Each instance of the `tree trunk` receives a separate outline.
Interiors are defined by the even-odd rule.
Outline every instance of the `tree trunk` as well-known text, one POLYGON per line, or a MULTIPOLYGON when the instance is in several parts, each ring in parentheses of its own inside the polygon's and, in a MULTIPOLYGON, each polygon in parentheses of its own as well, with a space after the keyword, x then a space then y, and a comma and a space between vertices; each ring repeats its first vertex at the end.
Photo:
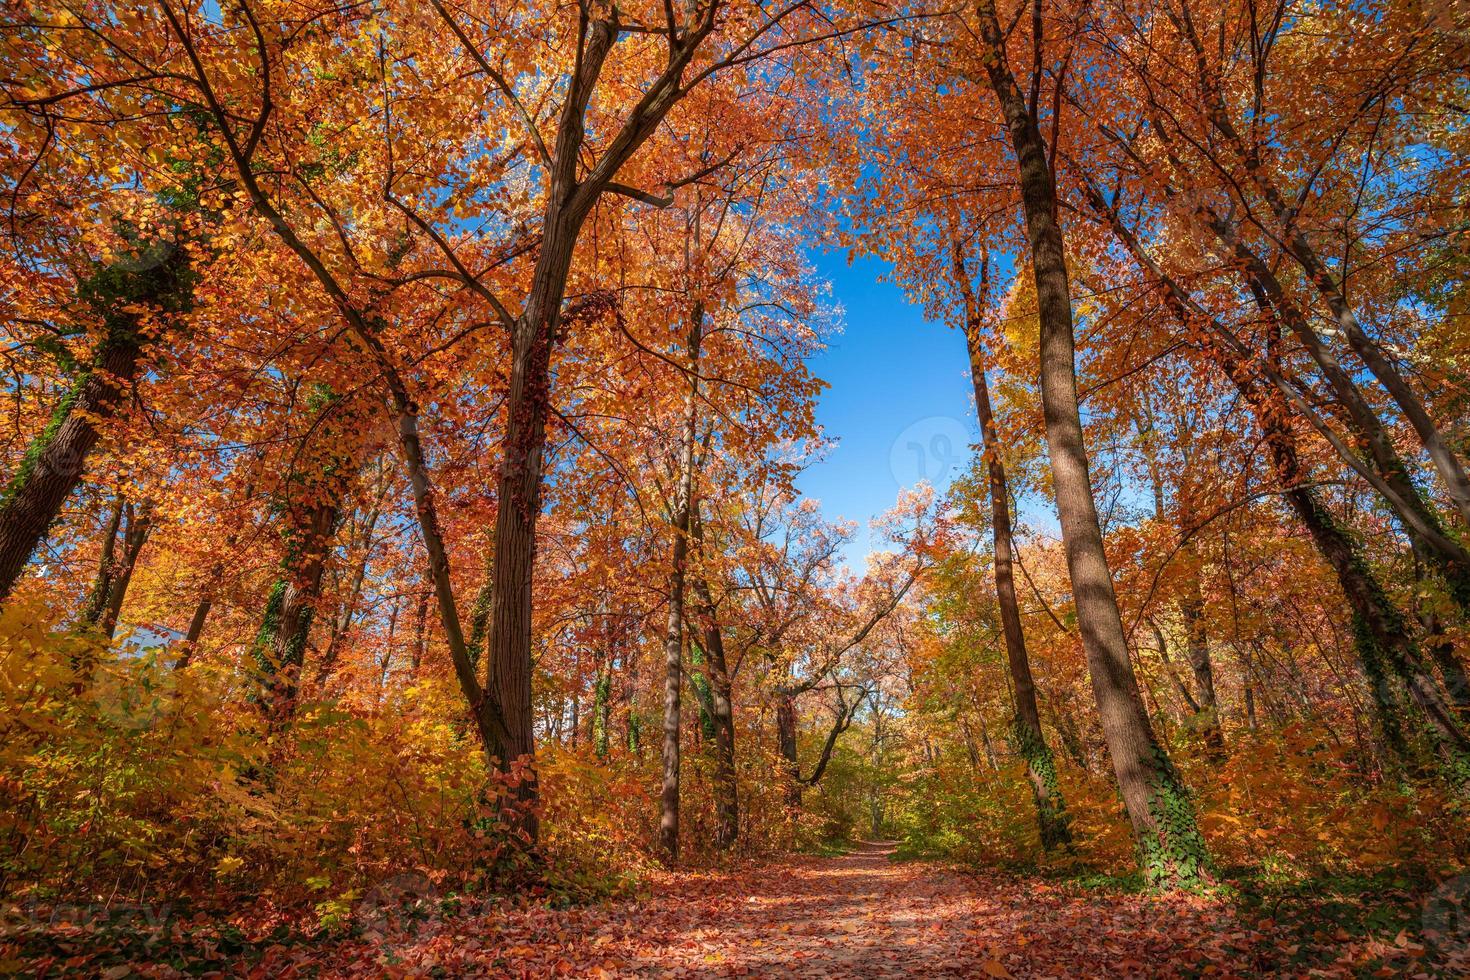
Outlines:
POLYGON ((132 504, 126 505, 127 523, 123 538, 123 554, 118 563, 110 584, 106 606, 99 624, 103 633, 111 640, 115 635, 123 603, 140 553, 152 530, 151 505, 147 502, 135 508, 132 504))
MULTIPOLYGON (((737 842, 739 831, 738 783, 735 758, 735 733, 733 711, 733 684, 722 630, 707 581, 697 574, 692 581, 705 649, 710 685, 710 711, 716 760, 712 788, 716 805, 716 845, 729 850, 737 842)), ((703 544, 703 524, 696 509, 693 514, 692 536, 702 550, 703 544)))
MULTIPOLYGON (((1040 717, 1015 588, 1013 568, 1013 540, 1008 486, 989 395, 979 308, 960 243, 956 238, 952 244, 954 275, 964 303, 967 345, 988 480, 992 519, 994 585, 1012 682, 1015 711, 1013 725, 1017 748, 1024 761, 1037 812, 1041 842, 1045 850, 1072 844, 1065 804, 1060 788, 1053 755, 1043 736, 1040 717)), ((988 258, 981 279, 988 280, 988 258)))
POLYGON ((84 622, 95 625, 100 621, 107 605, 115 572, 115 558, 116 544, 126 502, 122 494, 115 497, 105 530, 99 557, 98 569, 85 611, 82 618, 84 622))
MULTIPOLYGON (((1184 594, 1177 605, 1184 625, 1189 664, 1193 675, 1197 705, 1195 722, 1201 729, 1207 745, 1216 748, 1223 747, 1223 736, 1216 695, 1208 635, 1204 620, 1204 602, 1201 585, 1198 554, 1192 543, 1187 541, 1180 547, 1178 558, 1184 566, 1184 594)), ((1193 528, 1185 524, 1184 533, 1192 533, 1193 528)))
POLYGON ((204 627, 212 610, 213 600, 207 595, 198 601, 185 634, 183 650, 175 664, 175 669, 181 669, 187 666, 196 649, 204 627))
POLYGON ((88 456, 101 436, 94 422, 111 418, 120 403, 122 390, 136 375, 141 348, 139 339, 129 335, 106 340, 99 352, 95 363, 76 379, 71 389, 55 407, 48 425, 31 443, 20 466, 0 500, 0 602, 7 598, 28 561, 80 481, 88 456))
MULTIPOLYGON (((1222 243, 1234 252, 1258 305, 1290 330, 1316 363, 1334 396, 1334 401, 1349 427, 1355 430, 1377 479, 1375 484, 1414 544, 1432 563, 1445 580, 1448 593, 1464 615, 1470 616, 1470 553, 1446 534, 1436 513, 1415 484, 1386 427, 1361 390, 1286 293, 1275 272, 1240 240, 1235 228, 1226 221, 1206 211, 1201 215, 1222 243)), ((1341 452, 1346 463, 1357 462, 1341 452)))
MULTIPOLYGON (((1242 155, 1249 175, 1276 218, 1281 221, 1286 253, 1295 258, 1330 310, 1348 344, 1403 413, 1444 483, 1463 522, 1470 526, 1470 478, 1429 415, 1421 399, 1380 345, 1364 332, 1342 286, 1295 221, 1297 209, 1290 204, 1262 165, 1256 146, 1248 145, 1234 125, 1219 89, 1211 89, 1208 105, 1209 118, 1220 133, 1233 142, 1242 155)), ((1204 48, 1187 15, 1180 23, 1186 38, 1193 47, 1200 64, 1204 65, 1204 48)))
POLYGON ((610 711, 611 676, 609 663, 602 666, 598 673, 594 688, 594 703, 592 721, 592 738, 595 754, 600 759, 606 759, 610 749, 610 711))
POLYGON ((141 330, 139 307, 149 307, 168 315, 186 311, 191 306, 193 280, 187 251, 172 242, 157 241, 122 262, 105 267, 81 285, 77 294, 101 319, 107 333, 89 362, 54 409, 46 427, 32 441, 14 476, 0 495, 0 603, 9 597, 19 576, 81 478, 88 456, 101 436, 95 423, 112 418, 122 401, 122 392, 137 376, 146 339, 141 330))
POLYGON ((717 627, 706 632, 706 656, 709 672, 711 695, 711 712, 716 760, 713 789, 716 799, 716 844, 727 849, 736 843, 739 831, 738 784, 735 761, 735 736, 731 680, 722 634, 717 627))
POLYGON ((664 647, 665 665, 661 808, 659 839, 665 862, 672 867, 679 859, 679 817, 681 752, 680 737, 683 676, 682 651, 685 627, 685 595, 691 514, 694 506, 696 455, 698 428, 698 376, 704 316, 703 304, 697 302, 691 312, 688 348, 690 374, 682 421, 683 425, 679 453, 678 487, 671 505, 670 522, 673 537, 668 601, 669 605, 664 647))
MULTIPOLYGON (((1210 344, 1212 355, 1252 408, 1267 439, 1274 468, 1285 495, 1328 565, 1333 569, 1353 613, 1354 646, 1367 679, 1384 741, 1399 755, 1408 754, 1408 745, 1398 721, 1398 699, 1389 677, 1400 681, 1428 724, 1427 734, 1439 748, 1447 774, 1458 783, 1470 782, 1470 743, 1424 665, 1405 623, 1380 586, 1351 537, 1339 525, 1306 481, 1289 423, 1245 363, 1238 341, 1145 253, 1136 238, 1093 187, 1088 196, 1136 261, 1160 281, 1170 308, 1186 326, 1192 314, 1204 320, 1221 340, 1210 344)), ((1253 296, 1264 314, 1278 307, 1258 278, 1252 281, 1253 296)), ((1273 335, 1268 341, 1267 367, 1279 376, 1279 345, 1273 335)))
POLYGON ((980 28, 990 54, 985 67, 1005 118, 1016 159, 1038 303, 1042 401, 1057 504, 1081 636, 1104 733, 1138 848, 1144 880, 1165 887, 1192 886, 1209 878, 1208 857, 1188 793, 1164 749, 1154 737, 1134 675, 1106 557, 1092 489, 1078 403, 1071 299, 1061 230, 1057 218, 1056 186, 1034 110, 1030 109, 1007 64, 1005 38, 991 0, 982 0, 980 28))
POLYGON ((260 691, 256 698, 271 730, 278 730, 290 721, 295 709, 304 655, 338 511, 337 503, 318 501, 301 508, 299 514, 287 516, 296 524, 288 533, 287 550, 281 565, 281 573, 271 590, 262 624, 251 649, 260 691))
POLYGON ((503 457, 496 494, 497 509, 486 665, 486 694, 498 708, 505 736, 489 748, 503 770, 520 763, 520 777, 514 784, 514 797, 525 810, 523 828, 534 841, 537 829, 533 808, 537 794, 532 696, 533 660, 531 646, 532 590, 536 548, 536 525, 540 510, 546 418, 551 397, 549 368, 552 348, 560 328, 562 298, 576 236, 574 229, 548 229, 525 308, 515 325, 512 340, 512 362, 503 457))
POLYGON ((793 812, 800 807, 802 795, 797 752, 797 726, 795 696, 785 691, 778 691, 775 716, 777 725, 778 750, 785 764, 787 782, 786 803, 793 812))

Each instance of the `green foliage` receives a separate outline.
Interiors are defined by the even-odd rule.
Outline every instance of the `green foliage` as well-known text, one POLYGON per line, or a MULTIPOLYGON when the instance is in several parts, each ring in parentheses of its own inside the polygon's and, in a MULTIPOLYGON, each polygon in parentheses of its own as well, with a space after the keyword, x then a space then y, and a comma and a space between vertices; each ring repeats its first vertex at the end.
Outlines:
POLYGON ((1064 798, 1060 788, 1053 754, 1039 731, 1025 724, 1018 718, 1012 728, 1017 750, 1026 765, 1033 791, 1042 845, 1048 851, 1057 847, 1070 846, 1071 836, 1064 798))
POLYGON ((606 758, 610 748, 610 713, 611 679, 610 674, 605 670, 598 673, 594 686, 593 737, 595 752, 598 758, 606 758))
POLYGON ((1148 886, 1197 889, 1211 883, 1213 877, 1207 844, 1197 825, 1194 804, 1186 787, 1163 748, 1155 747, 1155 769, 1150 790, 1149 811, 1154 823, 1150 833, 1140 837, 1138 866, 1148 886))
POLYGON ((40 461, 55 440, 60 430, 72 412, 87 380, 93 374, 88 368, 77 376, 70 387, 54 408, 45 428, 29 444, 24 455, 0 497, 0 508, 8 506, 28 483, 40 461))

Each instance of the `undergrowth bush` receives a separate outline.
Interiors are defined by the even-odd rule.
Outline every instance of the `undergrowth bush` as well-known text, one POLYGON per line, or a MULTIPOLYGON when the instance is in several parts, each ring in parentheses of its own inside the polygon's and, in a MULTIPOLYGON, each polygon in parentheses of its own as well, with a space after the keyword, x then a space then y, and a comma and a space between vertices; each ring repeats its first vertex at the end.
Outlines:
MULTIPOLYGON (((1236 734, 1222 753, 1197 744, 1176 748, 1172 753, 1195 797, 1200 824, 1218 866, 1288 876, 1367 875, 1413 868, 1435 876, 1456 873, 1470 862, 1470 808, 1450 787, 1433 780, 1372 780, 1351 748, 1336 742, 1327 730, 1298 724, 1279 730, 1236 734)), ((896 830, 907 853, 949 856, 974 864, 1000 867, 1024 864, 1125 875, 1135 867, 1131 834, 1111 772, 1085 772, 1073 766, 1058 767, 1076 851, 1042 854, 1028 783, 1020 764, 978 772, 960 760, 942 760, 892 787, 896 830)))
MULTIPOLYGON (((94 902, 107 896, 189 898, 202 904, 260 900, 279 908, 313 909, 324 925, 345 924, 355 903, 387 882, 414 875, 440 896, 498 891, 532 884, 536 894, 575 899, 624 891, 655 863, 659 768, 656 752, 618 748, 598 759, 591 746, 545 746, 538 759, 541 841, 534 855, 525 846, 503 777, 491 778, 451 680, 430 676, 366 708, 347 702, 303 702, 285 730, 270 736, 235 664, 208 657, 177 671, 167 647, 107 641, 95 632, 68 628, 48 607, 21 602, 0 611, 0 895, 12 903, 94 902)), ((739 856, 785 849, 819 836, 820 817, 794 818, 787 810, 779 766, 754 744, 742 753, 739 784, 742 817, 739 856)), ((695 865, 729 859, 713 848, 712 758, 708 750, 690 752, 684 780, 685 860, 695 865)))
POLYGON ((333 703, 302 703, 290 728, 268 739, 232 664, 206 660, 176 671, 166 650, 105 641, 96 633, 66 629, 46 607, 15 603, 0 613, 0 891, 11 901, 93 900, 111 895, 261 898, 282 906, 342 904, 394 875, 412 872, 426 877, 441 893, 501 888, 532 872, 571 887, 589 883, 609 868, 622 877, 631 865, 607 802, 621 791, 615 777, 578 779, 562 758, 550 758, 543 774, 556 801, 547 817, 547 852, 533 860, 518 838, 507 786, 488 777, 481 749, 459 719, 455 691, 439 680, 424 681, 368 713, 333 703), (596 812, 607 830, 577 815, 596 812))

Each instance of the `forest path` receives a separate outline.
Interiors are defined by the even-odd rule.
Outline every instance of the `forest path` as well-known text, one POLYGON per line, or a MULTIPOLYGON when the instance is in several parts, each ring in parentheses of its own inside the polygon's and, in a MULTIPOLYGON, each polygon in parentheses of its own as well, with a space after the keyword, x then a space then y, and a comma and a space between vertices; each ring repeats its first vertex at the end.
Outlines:
POLYGON ((662 917, 663 949, 650 951, 627 965, 646 976, 679 975, 680 969, 707 969, 712 976, 726 973, 789 977, 895 977, 984 974, 1006 976, 1004 965, 964 930, 971 891, 964 879, 931 866, 892 860, 894 844, 863 842, 843 856, 798 858, 744 879, 732 893, 714 896, 718 909, 687 905, 685 917, 662 917))
POLYGON ((563 910, 502 908, 418 926, 413 936, 387 935, 337 948, 335 956, 300 964, 312 976, 679 977, 871 978, 876 977, 1008 977, 1260 975, 1278 969, 1272 939, 1216 900, 1091 893, 1031 879, 964 874, 935 863, 892 860, 893 844, 865 843, 838 857, 796 856, 721 872, 682 872, 659 875, 642 898, 563 910))

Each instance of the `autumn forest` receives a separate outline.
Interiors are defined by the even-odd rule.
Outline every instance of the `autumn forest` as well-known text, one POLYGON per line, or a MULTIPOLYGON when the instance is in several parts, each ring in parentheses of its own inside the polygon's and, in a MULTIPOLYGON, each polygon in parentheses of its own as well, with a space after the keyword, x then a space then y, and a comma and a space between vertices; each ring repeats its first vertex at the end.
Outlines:
MULTIPOLYGON (((0 29, 0 975, 123 976, 1466 976, 1470 971, 1470 8, 1461 0, 918 0, 570 0, 4 0, 0 29), (855 521, 804 489, 848 434, 823 425, 824 351, 863 346, 829 274, 832 257, 873 268, 918 311, 900 330, 962 337, 946 373, 966 379, 961 465, 951 480, 884 485, 887 510, 855 521)), ((881 386, 864 396, 916 417, 881 386)))

